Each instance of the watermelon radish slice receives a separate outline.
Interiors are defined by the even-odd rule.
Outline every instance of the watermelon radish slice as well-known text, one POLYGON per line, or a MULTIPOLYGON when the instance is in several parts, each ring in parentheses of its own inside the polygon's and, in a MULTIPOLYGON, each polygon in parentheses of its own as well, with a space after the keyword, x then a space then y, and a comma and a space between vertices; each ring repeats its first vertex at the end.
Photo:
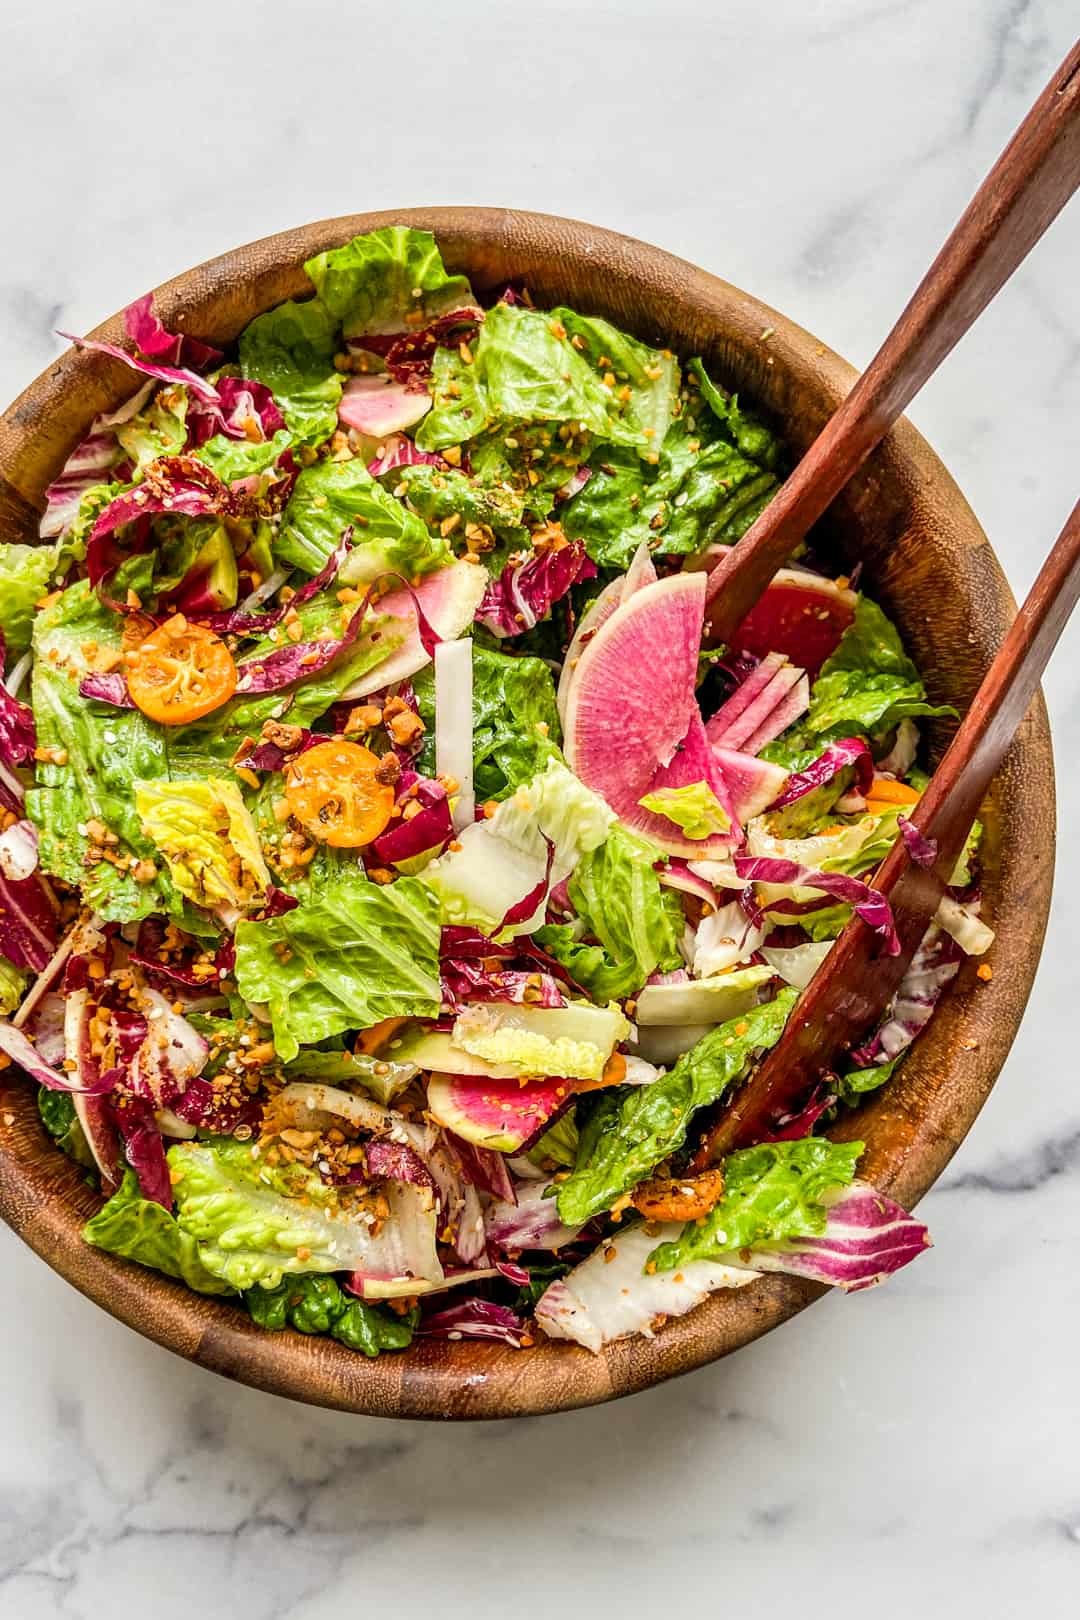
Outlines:
POLYGON ((607 620, 635 591, 648 584, 655 583, 657 576, 646 541, 641 543, 626 574, 618 576, 605 586, 578 623, 568 648, 559 677, 557 701, 560 718, 564 725, 567 695, 583 649, 607 620))
MULTIPOLYGON (((471 624, 489 577, 483 566, 458 561, 421 578, 413 589, 426 618, 442 640, 454 640, 471 624)), ((377 613, 392 615, 403 622, 406 634, 384 660, 358 678, 342 695, 343 701, 351 701, 411 676, 431 661, 421 642, 412 591, 402 586, 381 598, 377 605, 377 613)))
POLYGON ((548 1077, 522 1083, 518 1079, 502 1080, 473 1075, 432 1074, 428 1087, 428 1111, 435 1121, 468 1141, 490 1150, 511 1154, 518 1152, 563 1106, 573 1089, 573 1081, 548 1077))
POLYGON ((783 767, 758 759, 752 754, 720 746, 713 749, 714 756, 726 783, 734 813, 739 822, 744 825, 765 811, 782 792, 790 775, 783 767))
POLYGON ((784 701, 803 676, 803 671, 794 665, 785 662, 753 700, 724 730, 719 740, 713 733, 712 741, 720 741, 725 747, 753 752, 748 746, 749 741, 784 701))
POLYGON ((339 421, 343 427, 352 429, 369 438, 380 440, 416 424, 431 408, 431 397, 426 391, 419 392, 391 379, 387 374, 355 376, 345 387, 339 407, 339 421))
POLYGON ((787 665, 788 661, 782 653, 769 653, 742 682, 722 706, 711 716, 706 725, 707 736, 713 745, 727 744, 727 732, 768 686, 775 675, 787 665))
POLYGON ((782 653, 814 678, 825 660, 834 652, 844 632, 853 623, 857 598, 855 591, 838 586, 833 580, 799 569, 787 568, 778 571, 764 593, 732 635, 732 650, 757 654, 782 653))
POLYGON ((565 711, 565 750, 569 762, 584 784, 600 795, 627 826, 651 839, 670 854, 701 858, 725 854, 739 835, 718 834, 702 840, 690 840, 667 818, 644 810, 638 801, 652 790, 708 779, 713 772, 695 695, 698 656, 704 613, 706 575, 686 572, 640 587, 610 615, 582 651, 567 695, 565 711), (696 776, 685 774, 701 763, 696 776))
POLYGON ((743 745, 744 752, 755 754, 780 735, 810 708, 810 689, 808 676, 804 673, 746 741, 743 745))

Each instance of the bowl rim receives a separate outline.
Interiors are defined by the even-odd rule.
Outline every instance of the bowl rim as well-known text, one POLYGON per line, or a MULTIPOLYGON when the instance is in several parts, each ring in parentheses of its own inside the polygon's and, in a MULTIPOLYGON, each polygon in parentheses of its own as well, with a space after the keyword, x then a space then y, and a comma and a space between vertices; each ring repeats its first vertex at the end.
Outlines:
MULTIPOLYGON (((10 1072, 0 1075, 0 1216, 60 1275, 119 1320, 183 1357, 249 1385, 302 1401, 369 1415, 469 1419, 534 1415, 586 1406, 627 1395, 711 1362, 762 1335, 828 1291, 822 1286, 775 1274, 703 1305, 648 1338, 618 1342, 596 1356, 569 1344, 544 1344, 525 1354, 494 1344, 417 1340, 409 1351, 369 1362, 330 1340, 260 1331, 231 1303, 192 1294, 183 1285, 83 1244, 78 1228, 99 1201, 42 1131, 30 1086, 12 1085, 10 1072)), ((362 232, 398 223, 435 231, 453 268, 468 268, 518 245, 603 266, 627 288, 663 286, 715 323, 719 310, 743 338, 768 336, 769 363, 812 374, 835 408, 858 374, 848 363, 787 317, 732 285, 652 245, 583 222, 511 209, 432 207, 345 215, 270 235, 207 261, 155 288, 155 308, 168 327, 199 330, 200 311, 214 309, 219 339, 230 329, 230 289, 260 275, 280 290, 262 308, 304 291, 303 259, 362 232)), ((994 918, 1010 969, 961 999, 981 1038, 975 1050, 961 1049, 958 1025, 942 1043, 947 1059, 935 1084, 889 1117, 900 1146, 876 1180, 910 1207, 941 1172, 984 1104, 1015 1036, 1037 968, 1049 907, 1053 867, 1053 769, 1047 716, 1039 695, 997 780, 1003 869, 1020 873, 1022 894, 1008 895, 994 918), (1019 830, 1037 813, 1048 830, 1037 857, 1022 847, 1019 830)), ((131 374, 123 365, 71 348, 43 371, 0 417, 0 521, 22 538, 35 526, 42 490, 96 413, 132 393, 131 374)), ((978 554, 988 575, 996 634, 1016 612, 1013 600, 978 522, 945 467, 906 418, 897 424, 871 462, 901 469, 913 489, 912 501, 936 499, 956 545, 978 554)), ((124 341, 119 312, 94 329, 92 337, 124 341)), ((979 655, 988 656, 991 637, 984 634, 979 655)))

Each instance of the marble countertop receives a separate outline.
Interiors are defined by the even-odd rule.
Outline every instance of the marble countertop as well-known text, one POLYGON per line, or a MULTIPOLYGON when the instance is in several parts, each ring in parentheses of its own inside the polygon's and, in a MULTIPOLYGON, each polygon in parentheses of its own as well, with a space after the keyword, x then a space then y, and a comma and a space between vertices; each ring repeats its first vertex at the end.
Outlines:
MULTIPOLYGON (((323 1620, 370 1603, 400 1615, 604 1614, 631 1603, 761 1616, 1072 1616, 1080 1573, 1080 1409, 1075 1368, 1080 1306, 1073 1223, 1080 1224, 1080 1112, 1075 1075, 1077 853, 1061 839, 1055 916, 1025 1023, 998 1087, 952 1166, 922 1206, 937 1248, 879 1292, 824 1302, 729 1361, 617 1406, 510 1425, 430 1426, 333 1416, 233 1386, 143 1341, 82 1299, 3 1229, 6 1328, 0 1338, 0 1612, 14 1620, 83 1620, 145 1608, 158 1620, 323 1620)), ((289 224, 351 210, 432 201, 508 203, 587 218, 658 243, 760 294, 856 362, 865 361, 1076 29, 1071 0, 726 0, 535 0, 531 7, 415 0, 409 8, 191 0, 177 8, 9 2, 0 25, 0 98, 7 248, 0 264, 0 396, 7 400, 60 349, 52 329, 82 330, 179 268, 289 224)), ((1073 204, 911 413, 964 488, 1021 594, 1075 498, 1080 388, 1080 204, 1073 204)), ((1074 626, 1048 678, 1066 830, 1080 817, 1080 634, 1074 626)))

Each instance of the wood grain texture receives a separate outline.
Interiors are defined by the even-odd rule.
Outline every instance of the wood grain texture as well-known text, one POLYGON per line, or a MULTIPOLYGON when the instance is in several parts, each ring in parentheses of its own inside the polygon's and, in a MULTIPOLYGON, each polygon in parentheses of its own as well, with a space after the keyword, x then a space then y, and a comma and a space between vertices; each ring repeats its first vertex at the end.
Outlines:
POLYGON ((1078 41, 1043 90, 964 213, 876 355, 792 475, 736 547, 722 552, 710 575, 708 589, 710 641, 727 642, 777 570, 790 557, 811 528, 1015 270, 1080 185, 1080 45, 1078 41))
MULTIPOLYGON (((262 1333, 228 1303, 199 1299, 175 1283, 83 1245, 78 1231, 98 1201, 43 1133, 31 1089, 0 1073, 0 1213, 53 1268, 119 1319, 192 1361, 265 1390, 339 1409, 403 1417, 490 1418, 564 1410, 629 1394, 730 1353, 785 1320, 824 1291, 819 1286, 776 1275, 710 1301, 649 1339, 617 1344, 596 1358, 578 1347, 552 1344, 526 1354, 495 1345, 436 1341, 372 1363, 326 1340, 262 1333)), ((719 379, 766 410, 797 452, 804 453, 856 381, 856 372, 804 330, 739 289, 659 250, 583 223, 502 209, 434 208, 364 214, 324 221, 250 244, 167 282, 154 296, 165 325, 226 345, 257 312, 306 290, 302 260, 364 231, 395 223, 433 229, 449 267, 469 273, 481 290, 524 278, 541 304, 565 301, 687 355, 702 353, 719 379)), ((1053 771, 1045 709, 1037 698, 999 772, 985 808, 985 911, 998 931, 995 979, 983 986, 968 963, 894 1082, 853 1117, 851 1130, 867 1139, 866 1174, 907 1205, 918 1199, 952 1156, 989 1093, 1016 1033, 1036 970, 1049 903, 1053 860, 1053 771)), ((862 558, 867 585, 893 616, 920 664, 933 700, 967 707, 1015 612, 994 554, 963 497, 933 452, 909 424, 900 421, 833 504, 829 529, 848 567, 862 558)), ((129 370, 90 353, 67 351, 0 417, 0 514, 4 538, 32 539, 44 489, 97 412, 114 407, 134 391, 129 370)), ((93 335, 123 342, 122 320, 115 315, 93 335)), ((941 726, 930 733, 938 757, 949 733, 941 726)), ((851 1333, 859 1332, 858 1299, 848 1303, 851 1333)))

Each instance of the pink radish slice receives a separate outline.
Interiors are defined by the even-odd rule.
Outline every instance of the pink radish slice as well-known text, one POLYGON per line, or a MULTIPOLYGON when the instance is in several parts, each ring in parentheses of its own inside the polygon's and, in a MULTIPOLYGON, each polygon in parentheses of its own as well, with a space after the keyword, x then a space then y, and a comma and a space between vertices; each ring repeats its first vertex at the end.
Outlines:
POLYGON ((761 597, 732 635, 732 649, 762 655, 772 652, 782 653, 814 676, 836 648, 844 632, 854 620, 857 594, 829 579, 799 569, 787 568, 779 570, 761 597))
POLYGON ((648 584, 655 583, 657 577, 647 545, 644 541, 637 551, 626 574, 617 577, 604 587, 577 625, 560 672, 557 694, 557 702, 561 721, 565 724, 566 700, 570 684, 574 677, 582 649, 595 635, 600 628, 635 591, 648 584))
POLYGON ((775 675, 788 663, 784 654, 770 652, 746 678, 715 714, 711 716, 706 725, 706 729, 710 742, 715 745, 727 743, 726 734, 729 728, 767 687, 775 675))
POLYGON ((737 819, 744 824, 765 811, 782 792, 789 774, 783 767, 757 759, 752 753, 733 750, 724 746, 714 747, 713 752, 727 785, 737 819))
POLYGON ((338 413, 341 424, 371 438, 381 439, 416 424, 431 408, 431 398, 427 393, 414 391, 382 374, 354 377, 345 387, 338 413))
MULTIPOLYGON (((427 620, 443 640, 455 639, 470 625, 487 583, 487 571, 480 566, 458 561, 421 578, 413 589, 427 620)), ((352 701, 388 685, 408 678, 431 661, 420 640, 412 591, 402 587, 380 598, 375 611, 401 620, 405 639, 395 645, 386 658, 355 680, 342 695, 343 700, 352 701)), ((390 642, 390 627, 385 634, 390 642)))
POLYGON ((744 752, 756 753, 780 735, 808 710, 810 702, 810 688, 808 676, 804 674, 743 745, 744 752))
POLYGON ((638 801, 657 785, 676 785, 685 760, 664 780, 684 741, 706 742, 694 693, 704 611, 705 574, 684 572, 642 587, 608 617, 582 651, 567 694, 565 714, 565 749, 569 763, 584 783, 602 796, 626 825, 652 839, 670 854, 702 859, 730 851, 731 836, 716 835, 704 840, 688 840, 670 820, 644 810, 638 801))
POLYGON ((798 683, 803 672, 794 665, 785 664, 745 710, 726 730, 722 739, 723 746, 752 752, 746 744, 798 683))

